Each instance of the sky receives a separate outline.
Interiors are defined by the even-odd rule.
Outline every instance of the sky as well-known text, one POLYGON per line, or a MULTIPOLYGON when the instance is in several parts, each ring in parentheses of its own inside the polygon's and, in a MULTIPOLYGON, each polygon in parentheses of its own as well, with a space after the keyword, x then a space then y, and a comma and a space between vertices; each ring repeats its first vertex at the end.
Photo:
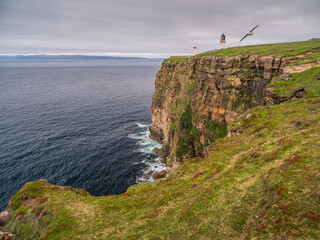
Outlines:
POLYGON ((194 45, 202 52, 219 48, 219 41, 222 33, 226 34, 227 47, 269 43, 306 40, 315 37, 320 37, 320 0, 177 0, 0 0, 0 55, 31 54, 75 54, 148 57, 167 57, 171 55, 177 55, 192 54, 194 45), (257 24, 261 25, 254 31, 254 35, 247 38, 240 44, 239 40, 257 24))

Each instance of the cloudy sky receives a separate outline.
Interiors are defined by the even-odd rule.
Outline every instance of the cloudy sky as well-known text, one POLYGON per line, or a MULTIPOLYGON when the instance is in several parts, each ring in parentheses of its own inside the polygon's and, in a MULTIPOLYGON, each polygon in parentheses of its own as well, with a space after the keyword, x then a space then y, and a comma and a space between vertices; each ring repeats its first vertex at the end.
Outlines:
POLYGON ((178 0, 0 0, 0 54, 70 54, 74 53, 87 54, 160 57, 178 54, 189 54, 193 52, 192 46, 197 46, 200 52, 218 48, 221 34, 225 32, 228 46, 304 40, 314 37, 320 37, 320 0, 178 0), (260 24, 253 36, 246 39, 240 45, 240 38, 256 24, 260 24))

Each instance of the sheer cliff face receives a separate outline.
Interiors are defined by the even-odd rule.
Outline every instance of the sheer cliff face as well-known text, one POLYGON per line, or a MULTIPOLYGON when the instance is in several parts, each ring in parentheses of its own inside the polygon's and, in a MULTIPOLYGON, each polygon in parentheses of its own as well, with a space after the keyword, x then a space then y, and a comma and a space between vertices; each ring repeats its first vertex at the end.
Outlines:
POLYGON ((272 96, 273 88, 266 87, 274 77, 286 79, 288 75, 284 72, 285 61, 271 56, 259 57, 255 55, 249 56, 221 57, 214 56, 202 57, 200 56, 184 60, 180 59, 167 60, 163 62, 162 67, 156 75, 155 88, 151 109, 153 122, 150 127, 151 137, 159 142, 163 143, 163 149, 160 154, 169 167, 175 167, 186 158, 205 155, 205 147, 217 139, 227 135, 227 127, 239 114, 252 107, 260 105, 272 105, 282 100, 272 96))

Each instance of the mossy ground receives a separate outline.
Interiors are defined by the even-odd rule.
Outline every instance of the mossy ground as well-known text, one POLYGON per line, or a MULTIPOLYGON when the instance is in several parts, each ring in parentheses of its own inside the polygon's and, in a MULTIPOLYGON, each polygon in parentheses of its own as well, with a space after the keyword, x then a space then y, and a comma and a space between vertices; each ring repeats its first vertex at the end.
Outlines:
POLYGON ((101 197, 94 197, 81 190, 52 185, 42 180, 26 184, 13 198, 11 213, 14 218, 5 228, 16 233, 16 239, 195 239, 316 239, 320 234, 320 115, 320 97, 309 99, 301 99, 270 107, 259 107, 249 110, 240 121, 235 123, 233 130, 239 132, 240 136, 219 139, 208 148, 209 155, 205 159, 195 158, 187 161, 168 177, 151 183, 143 183, 130 187, 125 194, 101 197))
POLYGON ((310 98, 320 96, 320 67, 315 67, 297 74, 293 74, 291 79, 287 81, 282 81, 280 80, 270 83, 269 86, 275 86, 276 88, 274 92, 274 94, 280 97, 286 98, 288 99, 294 96, 294 92, 295 93, 300 90, 304 90, 306 92, 306 96, 310 98))

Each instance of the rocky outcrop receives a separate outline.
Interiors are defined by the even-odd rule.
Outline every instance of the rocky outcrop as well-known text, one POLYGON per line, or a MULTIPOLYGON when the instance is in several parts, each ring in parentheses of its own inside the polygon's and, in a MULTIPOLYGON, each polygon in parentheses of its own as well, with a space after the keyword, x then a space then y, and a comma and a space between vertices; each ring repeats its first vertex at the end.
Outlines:
POLYGON ((8 222, 11 217, 9 211, 7 210, 2 211, 4 212, 0 212, 0 240, 9 240, 13 239, 13 234, 9 232, 3 231, 2 231, 1 227, 5 226, 7 222, 8 222))
POLYGON ((13 234, 8 232, 4 232, 0 231, 0 240, 13 240, 13 236, 15 236, 13 234))
POLYGON ((288 80, 288 70, 285 66, 287 60, 272 56, 261 57, 257 55, 245 56, 224 57, 212 56, 197 56, 185 60, 181 59, 165 60, 156 76, 155 87, 151 109, 152 115, 152 123, 150 127, 151 138, 163 144, 162 157, 169 167, 174 168, 186 159, 192 157, 205 155, 205 147, 217 139, 227 135, 227 126, 240 114, 250 108, 261 105, 272 105, 284 101, 273 95, 274 87, 267 87, 273 78, 288 80))
POLYGON ((10 215, 8 211, 6 210, 0 213, 0 227, 5 225, 8 220, 10 219, 10 215))
POLYGON ((153 178, 154 180, 159 179, 165 177, 168 172, 166 170, 162 170, 164 171, 156 172, 153 174, 153 178))

